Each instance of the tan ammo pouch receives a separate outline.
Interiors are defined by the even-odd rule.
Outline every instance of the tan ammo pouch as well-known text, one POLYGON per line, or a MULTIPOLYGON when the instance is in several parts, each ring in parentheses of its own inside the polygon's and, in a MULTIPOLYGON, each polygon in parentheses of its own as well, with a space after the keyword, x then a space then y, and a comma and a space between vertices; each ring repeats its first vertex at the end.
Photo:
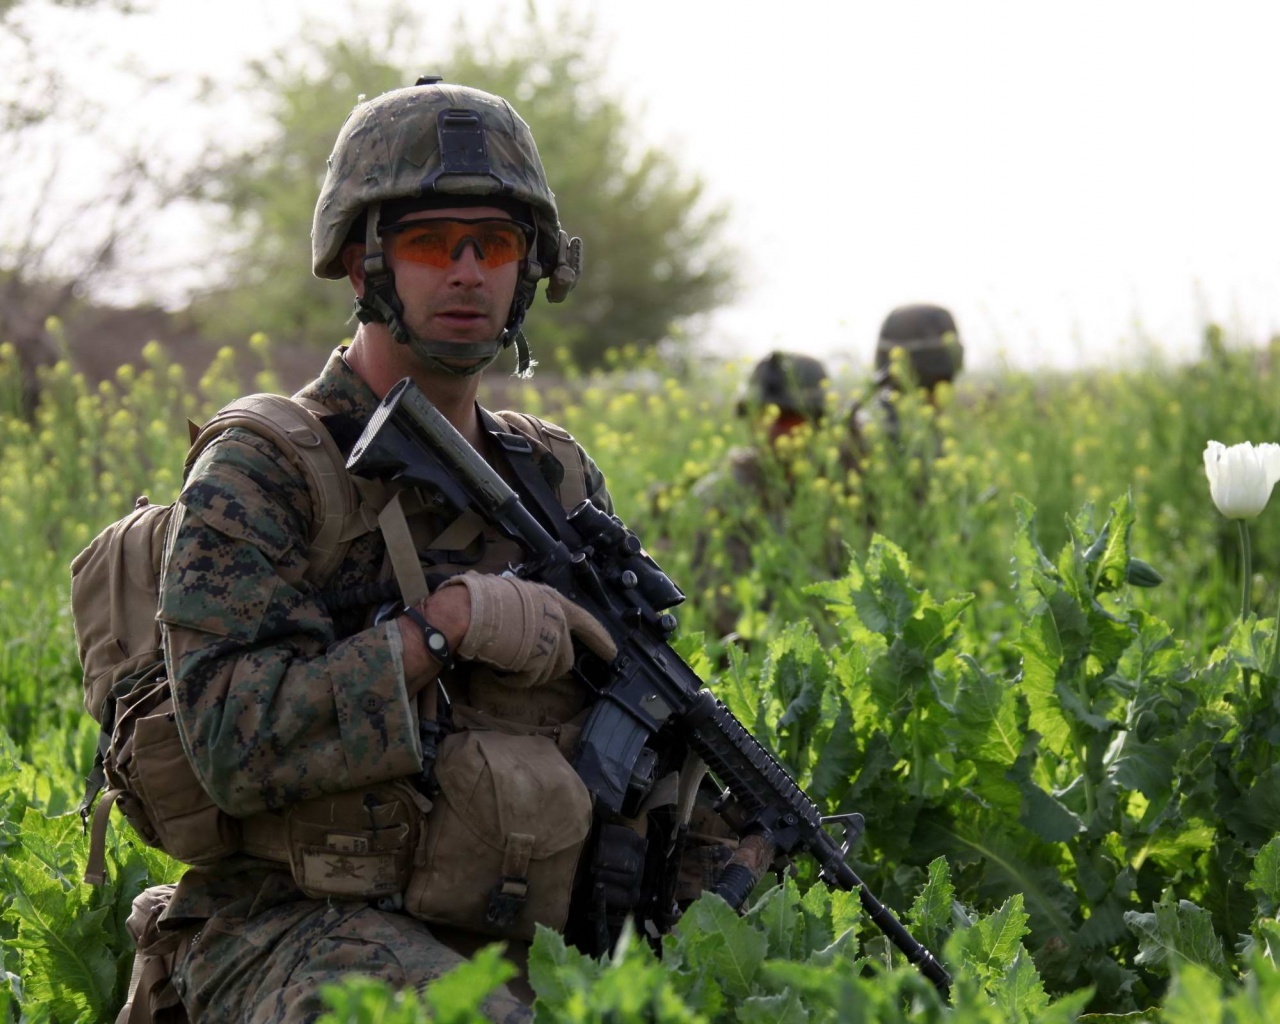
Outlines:
POLYGON ((134 940, 136 951, 128 992, 127 1002, 116 1017, 116 1024, 187 1024, 188 1016, 172 982, 173 973, 189 946, 190 930, 161 930, 158 920, 171 901, 176 886, 169 884, 148 888, 134 898, 131 912, 126 921, 126 929, 134 940))
POLYGON ((151 676, 142 678, 130 692, 117 698, 112 740, 104 756, 103 767, 108 788, 94 812, 86 880, 101 884, 106 823, 111 808, 116 802, 135 831, 148 845, 159 847, 174 858, 196 866, 212 863, 236 852, 240 846, 239 822, 219 809, 200 782, 181 744, 170 689, 160 664, 151 676))
POLYGON ((278 813, 263 813, 242 820, 244 853, 287 863, 299 888, 311 898, 375 899, 400 894, 406 887, 421 843, 423 824, 432 803, 406 782, 397 781, 307 800, 278 813))
POLYGON ((405 894, 405 911, 422 920, 504 938, 532 939, 537 923, 561 931, 567 919, 575 872, 592 823, 592 801, 586 787, 556 744, 565 727, 515 727, 519 733, 472 728, 446 736, 441 745, 434 772, 440 791, 427 821, 424 862, 415 868, 405 894))

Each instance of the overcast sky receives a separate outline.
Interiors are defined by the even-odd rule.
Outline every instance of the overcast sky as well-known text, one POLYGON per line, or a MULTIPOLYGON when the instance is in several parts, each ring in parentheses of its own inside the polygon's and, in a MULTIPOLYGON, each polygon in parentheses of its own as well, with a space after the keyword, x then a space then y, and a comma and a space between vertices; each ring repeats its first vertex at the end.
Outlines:
MULTIPOLYGON (((708 323, 705 335, 717 348, 756 354, 781 346, 866 364, 883 314, 899 302, 934 301, 953 309, 973 366, 1066 367, 1138 355, 1145 339, 1176 355, 1195 351, 1205 320, 1221 321, 1246 340, 1280 333, 1280 4, 1141 2, 803 2, 645 0, 632 3, 570 0, 571 7, 593 10, 610 48, 609 84, 634 110, 650 141, 669 147, 733 209, 731 235, 745 255, 742 297, 708 323)), ((329 20, 339 32, 369 21, 370 2, 354 19, 345 0, 159 0, 152 16, 59 15, 46 43, 52 57, 96 75, 92 45, 109 44, 114 59, 133 51, 146 66, 232 75, 244 61, 290 39, 305 14, 329 20)), ((439 34, 459 16, 483 26, 505 10, 499 0, 422 0, 411 5, 439 34)), ((424 53, 423 68, 447 71, 424 53)))

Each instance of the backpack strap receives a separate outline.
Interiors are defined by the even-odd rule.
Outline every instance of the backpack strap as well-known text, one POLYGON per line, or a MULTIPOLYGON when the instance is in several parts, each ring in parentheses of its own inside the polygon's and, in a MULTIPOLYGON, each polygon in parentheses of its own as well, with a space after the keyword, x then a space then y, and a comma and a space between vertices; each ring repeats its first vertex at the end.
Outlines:
MULTIPOLYGON (((91 825, 88 808, 101 790, 103 783, 98 783, 97 788, 87 789, 80 808, 81 816, 89 831, 90 841, 83 881, 92 885, 103 885, 106 879, 105 849, 106 845, 106 829, 111 809, 119 797, 125 794, 125 789, 111 788, 104 792, 92 812, 91 825)), ((95 770, 101 771, 100 765, 95 763, 95 770)))
POLYGON ((312 532, 305 579, 319 587, 336 571, 352 539, 377 528, 377 515, 346 470, 346 459, 319 418, 329 412, 324 406, 309 399, 264 393, 245 396, 224 407, 195 434, 184 465, 184 480, 200 454, 218 436, 231 427, 243 427, 273 442, 305 477, 312 501, 312 532))
POLYGON ((581 452, 573 436, 562 428, 532 415, 508 410, 496 412, 496 417, 520 433, 533 437, 549 449, 564 469, 564 476, 557 490, 560 503, 565 509, 571 509, 588 498, 586 474, 581 452))

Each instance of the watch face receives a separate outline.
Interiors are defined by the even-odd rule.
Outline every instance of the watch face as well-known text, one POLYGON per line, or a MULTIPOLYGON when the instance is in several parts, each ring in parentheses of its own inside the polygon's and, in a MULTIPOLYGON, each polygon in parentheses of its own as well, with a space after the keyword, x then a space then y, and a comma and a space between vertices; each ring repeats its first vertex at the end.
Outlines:
POLYGON ((427 638, 427 643, 430 650, 434 653, 442 653, 447 647, 447 641, 441 633, 436 632, 431 634, 427 638))

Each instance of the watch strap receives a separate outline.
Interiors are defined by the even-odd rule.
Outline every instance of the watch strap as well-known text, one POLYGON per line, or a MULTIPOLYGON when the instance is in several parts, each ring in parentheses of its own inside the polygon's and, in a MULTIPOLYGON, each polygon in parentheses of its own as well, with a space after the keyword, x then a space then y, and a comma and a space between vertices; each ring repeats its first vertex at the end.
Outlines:
POLYGON ((447 638, 444 633, 429 623, 419 610, 413 606, 408 606, 403 613, 410 618, 421 630, 425 647, 428 654, 440 663, 445 670, 453 669, 454 657, 447 638))

